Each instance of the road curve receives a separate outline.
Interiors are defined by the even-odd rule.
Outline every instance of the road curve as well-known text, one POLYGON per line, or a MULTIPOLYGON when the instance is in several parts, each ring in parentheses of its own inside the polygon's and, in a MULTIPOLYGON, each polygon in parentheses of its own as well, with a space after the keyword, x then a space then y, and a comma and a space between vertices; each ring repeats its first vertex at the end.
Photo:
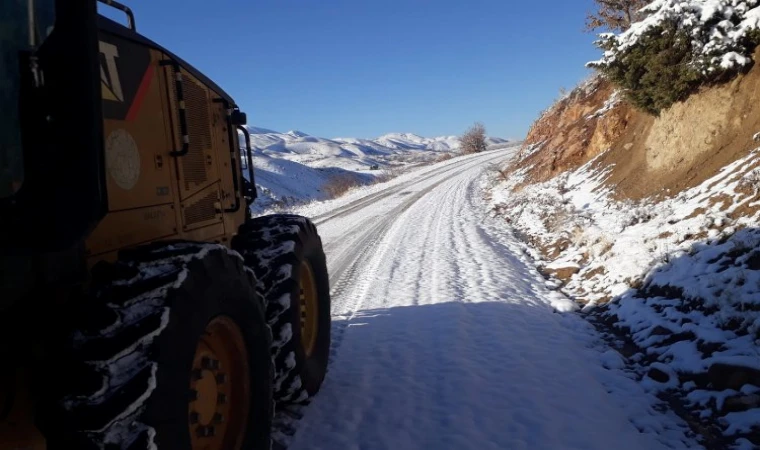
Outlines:
POLYGON ((333 304, 333 345, 330 368, 321 392, 300 413, 287 444, 289 449, 587 449, 668 449, 673 442, 692 448, 698 447, 685 436, 686 427, 676 418, 660 413, 652 406, 656 400, 618 368, 614 355, 600 347, 590 326, 569 311, 569 301, 548 287, 526 258, 522 246, 498 220, 487 215, 479 182, 489 165, 512 157, 515 147, 460 158, 410 173, 367 195, 339 202, 337 207, 312 211, 328 257, 333 304))

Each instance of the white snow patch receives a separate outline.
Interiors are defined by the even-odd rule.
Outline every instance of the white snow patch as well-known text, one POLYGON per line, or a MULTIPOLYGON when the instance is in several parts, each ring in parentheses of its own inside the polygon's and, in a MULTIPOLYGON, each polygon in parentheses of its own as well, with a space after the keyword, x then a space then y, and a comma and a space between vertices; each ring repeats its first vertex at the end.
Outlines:
POLYGON ((610 111, 622 101, 622 96, 620 91, 615 91, 605 102, 602 107, 587 117, 587 120, 600 117, 610 111))

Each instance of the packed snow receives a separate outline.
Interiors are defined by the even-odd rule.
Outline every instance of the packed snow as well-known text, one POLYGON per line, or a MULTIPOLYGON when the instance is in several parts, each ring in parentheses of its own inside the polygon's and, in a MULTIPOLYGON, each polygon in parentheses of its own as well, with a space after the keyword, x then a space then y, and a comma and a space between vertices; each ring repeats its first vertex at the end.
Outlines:
POLYGON ((333 345, 328 375, 319 394, 303 410, 281 412, 277 419, 277 441, 291 449, 402 449, 441 448, 516 449, 699 448, 681 419, 663 408, 661 402, 644 388, 626 368, 622 356, 609 348, 588 322, 578 316, 577 305, 546 281, 532 264, 532 256, 525 244, 508 230, 500 218, 490 217, 480 184, 498 164, 516 155, 515 146, 419 167, 390 181, 366 187, 339 199, 290 208, 290 212, 306 215, 317 224, 327 255, 333 306, 333 345))

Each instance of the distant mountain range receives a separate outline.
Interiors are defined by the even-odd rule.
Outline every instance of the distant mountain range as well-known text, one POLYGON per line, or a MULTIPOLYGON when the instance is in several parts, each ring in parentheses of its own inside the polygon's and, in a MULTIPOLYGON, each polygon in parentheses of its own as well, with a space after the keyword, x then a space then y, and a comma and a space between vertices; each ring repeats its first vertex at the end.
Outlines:
MULTIPOLYGON (((258 150, 272 152, 329 157, 346 157, 387 156, 417 150, 443 152, 456 151, 459 147, 458 136, 446 136, 427 138, 411 133, 390 133, 374 139, 349 138, 341 137, 331 139, 315 137, 297 130, 292 130, 284 133, 257 127, 248 127, 252 137, 252 145, 258 150)), ((501 138, 489 137, 488 141, 489 145, 503 144, 510 141, 501 138)))
MULTIPOLYGON (((260 211, 274 205, 291 205, 306 201, 326 199, 323 187, 336 177, 349 175, 360 184, 368 184, 387 169, 403 168, 434 161, 447 153, 456 153, 459 147, 458 136, 447 136, 428 138, 409 133, 391 133, 372 139, 350 138, 320 138, 295 130, 283 133, 258 127, 249 126, 254 156, 254 167, 259 196, 254 209, 260 211)), ((488 137, 489 145, 496 146, 508 144, 509 140, 488 137)))

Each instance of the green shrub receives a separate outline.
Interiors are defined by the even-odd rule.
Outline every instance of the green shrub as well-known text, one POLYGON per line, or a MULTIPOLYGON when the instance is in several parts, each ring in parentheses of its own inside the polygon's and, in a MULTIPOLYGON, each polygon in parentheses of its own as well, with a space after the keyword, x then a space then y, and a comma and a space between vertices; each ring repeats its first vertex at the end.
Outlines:
POLYGON ((705 0, 660 0, 649 5, 643 11, 645 18, 633 24, 630 29, 619 34, 603 33, 595 44, 605 52, 601 60, 588 63, 588 67, 596 68, 621 89, 631 104, 655 116, 678 101, 683 101, 702 86, 725 82, 735 77, 739 72, 748 70, 753 66, 752 53, 760 41, 760 32, 757 28, 757 19, 749 13, 758 4, 758 0, 739 0, 732 8, 727 4, 720 4, 706 11, 705 0))
POLYGON ((651 114, 656 115, 676 102, 683 100, 703 82, 702 75, 691 62, 691 41, 684 30, 678 30, 674 24, 668 23, 650 30, 640 38, 637 44, 629 48, 609 64, 599 68, 612 82, 622 87, 627 98, 633 105, 651 114))

